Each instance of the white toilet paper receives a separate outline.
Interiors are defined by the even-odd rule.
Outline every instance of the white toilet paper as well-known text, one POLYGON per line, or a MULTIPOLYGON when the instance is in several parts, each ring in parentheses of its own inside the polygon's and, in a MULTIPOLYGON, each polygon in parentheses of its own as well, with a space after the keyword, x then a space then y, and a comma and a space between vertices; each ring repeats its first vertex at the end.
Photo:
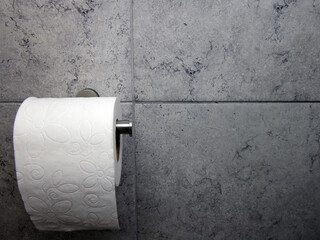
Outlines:
POLYGON ((91 229, 119 229, 115 190, 115 185, 119 184, 121 172, 122 152, 122 147, 120 147, 119 161, 117 161, 115 134, 115 127, 116 119, 121 119, 120 101, 116 98, 43 98, 43 99, 31 97, 25 100, 20 107, 16 116, 14 127, 14 149, 16 169, 19 189, 26 209, 32 221, 39 230, 54 231, 67 231, 91 229))

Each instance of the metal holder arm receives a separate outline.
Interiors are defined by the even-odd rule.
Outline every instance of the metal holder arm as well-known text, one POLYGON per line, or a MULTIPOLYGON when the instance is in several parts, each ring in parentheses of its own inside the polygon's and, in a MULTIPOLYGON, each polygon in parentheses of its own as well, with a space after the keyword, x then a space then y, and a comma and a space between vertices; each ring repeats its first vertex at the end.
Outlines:
POLYGON ((117 120, 116 123, 116 128, 117 134, 129 134, 127 135, 132 136, 132 121, 130 120, 117 120))
MULTIPOLYGON (((117 136, 121 134, 127 134, 130 136, 132 136, 132 121, 130 120, 118 120, 117 118, 116 125, 116 134, 117 136)), ((82 90, 77 93, 76 97, 99 97, 99 95, 95 90, 88 88, 82 90)))

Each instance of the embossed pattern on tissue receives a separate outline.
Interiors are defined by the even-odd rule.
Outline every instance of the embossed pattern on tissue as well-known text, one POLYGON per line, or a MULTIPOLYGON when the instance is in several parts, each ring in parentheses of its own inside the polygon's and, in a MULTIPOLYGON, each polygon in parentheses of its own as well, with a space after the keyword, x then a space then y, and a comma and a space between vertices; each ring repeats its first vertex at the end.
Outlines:
MULTIPOLYGON (((110 201, 115 196, 114 162, 107 159, 113 159, 113 150, 108 151, 107 149, 93 153, 92 149, 103 144, 107 135, 112 129, 105 127, 103 132, 96 132, 89 120, 83 120, 71 127, 66 124, 64 120, 72 106, 60 107, 54 100, 47 105, 41 103, 35 98, 29 98, 21 105, 16 121, 14 139, 15 143, 23 142, 17 151, 15 148, 17 175, 19 188, 27 210, 31 219, 40 230, 69 230, 97 228, 117 228, 118 224, 116 207, 114 202, 110 201), (72 169, 83 177, 81 184, 75 182, 76 177, 66 174, 65 169, 51 163, 65 160, 60 158, 48 160, 46 156, 50 143, 56 146, 67 154, 66 169, 72 169), (75 132, 73 128, 77 128, 75 132)), ((90 114, 95 114, 94 106, 84 104, 83 108, 90 114)))
POLYGON ((83 186, 86 188, 90 188, 96 186, 98 183, 105 191, 109 192, 113 190, 113 186, 114 178, 113 174, 114 170, 113 166, 101 165, 98 167, 94 164, 87 161, 82 161, 81 163, 80 161, 80 166, 83 171, 88 174, 88 176, 83 182, 83 186))

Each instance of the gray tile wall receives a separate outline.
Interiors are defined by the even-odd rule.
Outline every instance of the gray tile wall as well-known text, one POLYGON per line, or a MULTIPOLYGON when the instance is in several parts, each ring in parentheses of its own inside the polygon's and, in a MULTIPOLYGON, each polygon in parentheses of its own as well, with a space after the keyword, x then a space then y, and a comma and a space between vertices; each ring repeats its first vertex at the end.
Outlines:
POLYGON ((320 168, 319 153, 320 121, 320 105, 307 103, 223 103, 154 104, 136 104, 136 136, 138 229, 141 239, 319 239, 320 233, 320 168))
POLYGON ((248 239, 320 239, 320 4, 320 0, 226 0, 222 1, 116 0, 108 1, 96 0, 48 0, 8 1, 0 0, 0 125, 0 209, 0 239, 248 239), (119 232, 95 231, 64 233, 39 232, 34 227, 25 211, 17 188, 12 147, 12 130, 15 114, 22 100, 29 96, 46 97, 70 97, 87 86, 98 91, 101 96, 120 96, 126 117, 134 119, 134 138, 126 138, 122 182, 117 191, 121 228, 119 232))

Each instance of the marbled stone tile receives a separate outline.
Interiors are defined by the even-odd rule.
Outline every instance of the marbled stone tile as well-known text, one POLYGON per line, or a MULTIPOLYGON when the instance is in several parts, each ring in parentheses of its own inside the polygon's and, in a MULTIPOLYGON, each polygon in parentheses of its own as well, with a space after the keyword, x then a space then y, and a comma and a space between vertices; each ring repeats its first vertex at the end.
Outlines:
POLYGON ((279 101, 320 100, 319 90, 320 86, 320 2, 316 0, 305 1, 301 0, 272 0, 268 1, 246 0, 203 1, 135 0, 134 5, 134 46, 135 96, 137 100, 180 101, 204 101, 275 100, 279 101))
POLYGON ((271 104, 257 103, 215 103, 210 104, 136 104, 136 139, 138 239, 306 239, 319 239, 320 231, 320 104, 294 103, 275 103, 271 104))
POLYGON ((59 97, 74 96, 78 90, 88 87, 94 88, 103 96, 120 96, 122 100, 131 100, 130 59, 130 45, 129 41, 130 35, 129 25, 130 13, 130 2, 126 0, 117 1, 87 0, 69 0, 65 1, 57 0, 52 1, 46 0, 21 1, 11 0, 7 1, 1 0, 0 9, 0 91, 0 100, 22 100, 29 96, 44 97, 59 97))
MULTIPOLYGON (((39 231, 35 228, 26 212, 18 189, 15 172, 12 139, 12 133, 14 120, 19 104, 0 104, 0 123, 1 127, 0 132, 0 205, 1 212, 0 217, 0 239, 14 240, 21 239, 55 239, 59 240, 66 239, 128 239, 136 239, 136 233, 135 196, 135 174, 134 151, 133 140, 126 136, 124 140, 123 165, 121 183, 116 192, 117 198, 119 218, 121 230, 117 231, 88 231, 66 232, 43 232, 39 231)), ((122 104, 123 110, 123 116, 126 118, 131 118, 131 104, 122 104)))

